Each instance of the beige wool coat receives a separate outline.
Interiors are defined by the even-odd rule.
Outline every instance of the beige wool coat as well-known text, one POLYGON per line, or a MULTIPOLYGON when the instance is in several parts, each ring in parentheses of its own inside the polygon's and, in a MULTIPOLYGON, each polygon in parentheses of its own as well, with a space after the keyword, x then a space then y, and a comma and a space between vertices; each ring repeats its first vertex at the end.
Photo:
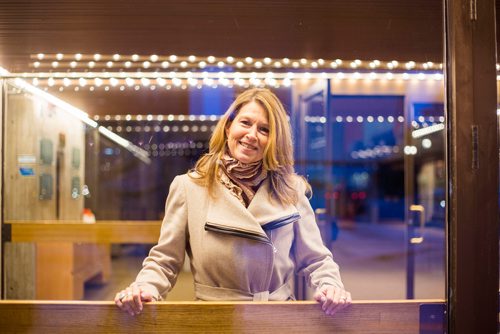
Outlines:
POLYGON ((158 300, 164 299, 175 283, 177 276, 183 265, 186 252, 190 258, 191 269, 194 277, 196 298, 200 300, 287 300, 294 299, 292 281, 295 272, 305 275, 310 286, 316 288, 326 284, 343 288, 338 265, 333 261, 331 252, 323 245, 313 211, 305 194, 305 184, 299 177, 296 182, 300 201, 295 205, 282 205, 270 200, 268 180, 263 182, 249 206, 245 208, 221 183, 216 184, 214 196, 209 196, 207 188, 196 183, 185 173, 176 177, 171 184, 158 244, 152 248, 133 284, 152 294, 158 300))

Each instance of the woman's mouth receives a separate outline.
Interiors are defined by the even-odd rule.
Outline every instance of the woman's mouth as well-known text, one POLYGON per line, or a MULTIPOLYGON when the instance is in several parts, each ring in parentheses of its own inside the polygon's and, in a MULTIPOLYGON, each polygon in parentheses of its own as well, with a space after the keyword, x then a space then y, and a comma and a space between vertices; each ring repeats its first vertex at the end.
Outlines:
POLYGON ((257 150, 257 148, 256 147, 246 143, 239 141, 239 144, 245 148, 252 150, 257 150))

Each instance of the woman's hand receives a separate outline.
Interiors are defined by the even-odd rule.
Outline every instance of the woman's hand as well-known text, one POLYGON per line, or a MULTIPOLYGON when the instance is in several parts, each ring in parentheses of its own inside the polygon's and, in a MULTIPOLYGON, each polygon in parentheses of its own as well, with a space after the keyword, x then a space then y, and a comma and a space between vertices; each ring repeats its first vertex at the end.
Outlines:
POLYGON ((332 315, 338 311, 350 305, 352 301, 351 294, 347 291, 343 289, 334 286, 328 285, 323 285, 322 287, 317 289, 314 295, 314 299, 321 304, 324 312, 328 315, 332 315))
POLYGON ((119 308, 133 316, 142 312, 143 308, 143 302, 150 302, 155 300, 151 294, 141 290, 139 287, 132 286, 120 291, 116 295, 114 299, 115 303, 119 308))

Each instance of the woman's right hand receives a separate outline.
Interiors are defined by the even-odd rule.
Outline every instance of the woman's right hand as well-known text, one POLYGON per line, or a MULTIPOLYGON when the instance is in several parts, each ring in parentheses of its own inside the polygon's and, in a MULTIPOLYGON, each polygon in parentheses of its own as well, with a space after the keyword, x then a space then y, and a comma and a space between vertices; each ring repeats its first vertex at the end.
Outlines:
POLYGON ((141 290, 139 287, 133 286, 120 291, 116 295, 114 299, 115 303, 119 308, 133 316, 141 313, 143 309, 143 302, 150 302, 156 299, 149 293, 141 290))

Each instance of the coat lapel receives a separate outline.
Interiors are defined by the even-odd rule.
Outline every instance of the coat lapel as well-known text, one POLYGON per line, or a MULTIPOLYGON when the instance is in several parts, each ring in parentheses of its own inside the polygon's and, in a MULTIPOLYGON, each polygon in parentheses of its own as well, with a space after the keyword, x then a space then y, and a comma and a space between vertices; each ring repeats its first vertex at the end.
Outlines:
POLYGON ((265 233, 260 226, 249 210, 242 205, 235 196, 231 194, 229 190, 223 185, 217 182, 215 186, 215 196, 210 198, 208 206, 207 219, 207 223, 215 224, 221 226, 243 231, 249 232, 267 237, 265 233))
POLYGON ((267 179, 260 187, 248 208, 248 210, 260 226, 264 226, 267 224, 283 220, 295 216, 299 219, 298 209, 292 204, 284 205, 275 201, 271 201, 269 197, 269 182, 267 179))
POLYGON ((289 220, 288 222, 293 221, 294 217, 299 218, 298 211, 294 205, 283 205, 275 201, 270 202, 269 195, 269 183, 267 179, 259 188, 248 208, 245 208, 238 200, 226 187, 218 182, 216 184, 216 192, 214 197, 209 200, 207 216, 207 222, 212 224, 257 234, 268 237, 262 228, 266 229, 266 224, 289 220))

